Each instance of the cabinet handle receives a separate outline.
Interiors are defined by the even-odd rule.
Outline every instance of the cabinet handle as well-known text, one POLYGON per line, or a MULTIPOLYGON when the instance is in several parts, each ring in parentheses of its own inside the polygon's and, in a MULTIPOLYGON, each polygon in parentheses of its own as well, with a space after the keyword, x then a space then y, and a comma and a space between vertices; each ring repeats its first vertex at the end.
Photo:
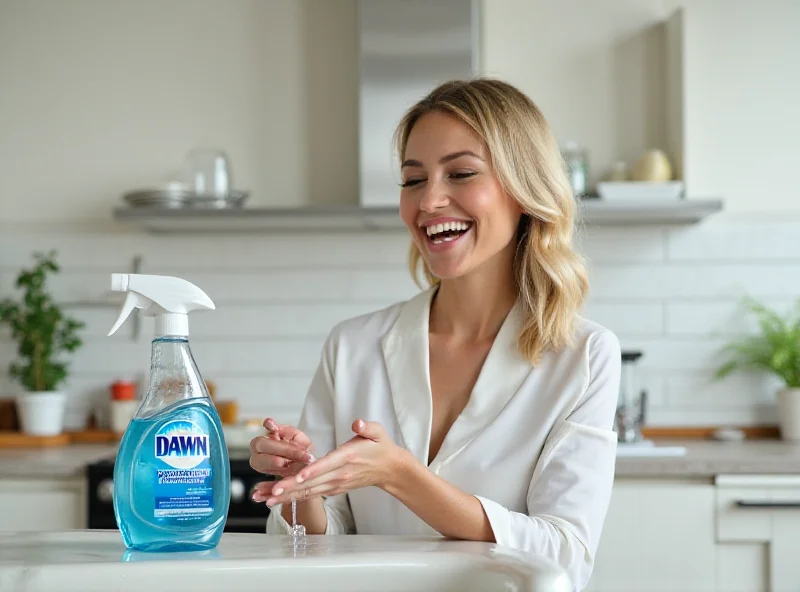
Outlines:
POLYGON ((736 506, 743 508, 792 509, 791 508, 800 509, 800 501, 763 501, 739 500, 735 502, 736 506))

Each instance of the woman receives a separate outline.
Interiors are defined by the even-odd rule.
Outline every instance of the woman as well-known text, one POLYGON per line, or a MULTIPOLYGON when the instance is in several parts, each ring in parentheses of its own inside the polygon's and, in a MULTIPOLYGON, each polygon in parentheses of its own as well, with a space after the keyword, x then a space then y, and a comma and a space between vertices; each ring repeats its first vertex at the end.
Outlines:
POLYGON ((612 429, 620 377, 621 354, 618 339, 608 330, 579 316, 587 288, 586 272, 571 243, 575 206, 555 141, 543 116, 527 97, 505 82, 482 79, 444 83, 407 112, 395 135, 402 170, 401 215, 412 237, 411 273, 420 266, 432 287, 407 301, 340 323, 330 333, 304 406, 299 428, 264 421, 269 435, 253 439, 251 464, 256 470, 283 478, 262 484, 254 497, 272 507, 267 532, 289 533, 290 500, 298 499, 297 519, 310 534, 440 534, 446 537, 492 542, 545 555, 565 566, 579 589, 588 581, 609 501, 614 476, 616 437, 612 429))

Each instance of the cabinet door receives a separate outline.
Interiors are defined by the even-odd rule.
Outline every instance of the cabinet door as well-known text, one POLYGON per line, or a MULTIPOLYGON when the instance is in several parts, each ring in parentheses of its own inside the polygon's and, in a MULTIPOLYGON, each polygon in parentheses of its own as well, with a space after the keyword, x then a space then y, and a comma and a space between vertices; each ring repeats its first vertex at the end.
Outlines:
POLYGON ((718 555, 717 566, 719 592, 743 590, 749 592, 797 592, 800 585, 800 563, 797 559, 798 541, 800 534, 800 475, 722 475, 717 477, 717 494, 716 498, 718 555))
POLYGON ((86 518, 85 483, 83 479, 0 479, 0 531, 36 531, 81 529, 86 528, 86 518))
POLYGON ((625 479, 616 481, 592 577, 586 592, 673 592, 681 590, 696 592, 711 592, 715 589, 714 484, 702 482, 631 480, 625 479))

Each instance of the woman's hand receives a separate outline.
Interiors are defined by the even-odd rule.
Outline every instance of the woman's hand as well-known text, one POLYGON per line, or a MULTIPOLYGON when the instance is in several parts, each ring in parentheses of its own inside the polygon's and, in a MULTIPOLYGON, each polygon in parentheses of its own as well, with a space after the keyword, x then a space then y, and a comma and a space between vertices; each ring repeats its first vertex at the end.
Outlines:
POLYGON ((276 424, 273 419, 267 418, 263 424, 267 431, 267 435, 254 438, 250 443, 251 456, 250 461, 251 467, 261 473, 285 477, 290 475, 294 475, 314 459, 310 451, 312 447, 312 442, 303 432, 292 426, 276 424))
POLYGON ((404 451, 393 443, 379 423, 356 420, 351 427, 356 436, 321 459, 301 469, 295 476, 284 478, 273 485, 267 505, 272 506, 296 500, 307 500, 322 496, 332 496, 368 486, 384 487, 392 477, 404 451))

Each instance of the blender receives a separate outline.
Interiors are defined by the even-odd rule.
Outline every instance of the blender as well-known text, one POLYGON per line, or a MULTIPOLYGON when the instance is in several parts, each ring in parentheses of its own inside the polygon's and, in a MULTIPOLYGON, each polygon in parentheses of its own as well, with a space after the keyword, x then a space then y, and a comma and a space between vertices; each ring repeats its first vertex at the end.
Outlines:
POLYGON ((643 438, 641 430, 645 420, 646 391, 640 389, 637 383, 635 365, 642 355, 641 351, 622 351, 621 379, 614 428, 618 435, 618 442, 629 443, 642 442, 643 438))

